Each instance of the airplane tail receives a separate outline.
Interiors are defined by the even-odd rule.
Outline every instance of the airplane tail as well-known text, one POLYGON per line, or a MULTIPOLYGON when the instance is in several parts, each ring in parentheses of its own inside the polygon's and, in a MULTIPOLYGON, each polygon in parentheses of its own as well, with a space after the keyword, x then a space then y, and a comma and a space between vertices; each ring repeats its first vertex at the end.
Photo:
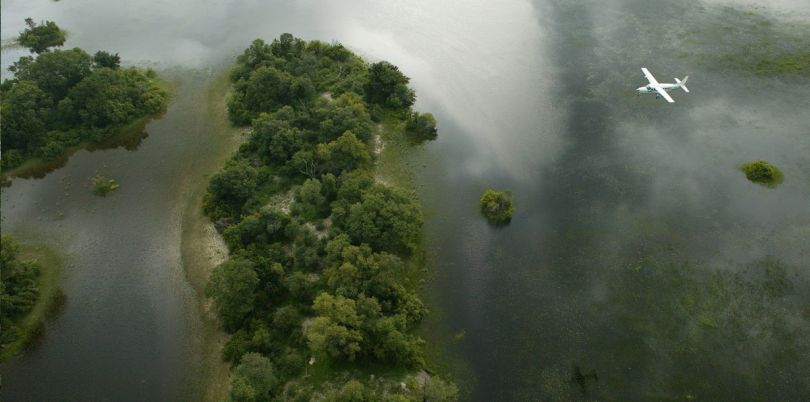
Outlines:
POLYGON ((688 79, 688 75, 687 77, 686 75, 682 82, 680 79, 676 78, 675 79, 677 84, 679 84, 680 88, 684 90, 687 94, 688 93, 690 92, 688 88, 685 85, 688 79))

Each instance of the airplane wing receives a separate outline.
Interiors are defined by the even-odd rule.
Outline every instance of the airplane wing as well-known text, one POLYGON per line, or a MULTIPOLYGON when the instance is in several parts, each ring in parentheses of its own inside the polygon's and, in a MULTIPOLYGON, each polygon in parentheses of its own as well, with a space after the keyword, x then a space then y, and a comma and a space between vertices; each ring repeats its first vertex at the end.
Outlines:
POLYGON ((668 103, 674 103, 674 101, 669 94, 665 90, 661 88, 656 86, 655 88, 658 93, 659 94, 665 99, 666 99, 668 103))
POLYGON ((654 76, 649 72, 649 70, 644 67, 641 68, 641 69, 643 73, 648 80, 650 84, 658 84, 658 82, 654 76))

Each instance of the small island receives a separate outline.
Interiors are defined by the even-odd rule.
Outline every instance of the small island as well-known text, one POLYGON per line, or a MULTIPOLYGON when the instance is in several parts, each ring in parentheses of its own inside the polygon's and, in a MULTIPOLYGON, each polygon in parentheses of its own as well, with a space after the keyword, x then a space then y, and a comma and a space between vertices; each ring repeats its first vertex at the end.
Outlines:
POLYGON ((70 154, 81 148, 114 146, 118 141, 136 135, 143 137, 143 128, 150 118, 165 109, 169 95, 153 71, 121 67, 119 55, 98 50, 93 56, 78 47, 68 50, 54 49, 64 43, 66 35, 54 22, 48 20, 38 25, 27 19, 28 28, 19 35, 18 42, 37 55, 22 57, 8 68, 14 77, 3 81, 0 87, 0 112, 2 120, 2 177, 41 175, 65 162, 70 154))
POLYGON ((258 39, 238 58, 230 76, 234 88, 227 107, 232 124, 251 127, 245 142, 209 183, 202 208, 224 238, 230 257, 212 270, 205 290, 224 330, 230 335, 221 356, 233 366, 229 401, 337 400, 456 401, 458 388, 437 374, 426 357, 425 342, 415 330, 428 312, 419 296, 426 271, 422 237, 423 213, 403 161, 411 145, 436 138, 435 117, 411 110, 416 93, 408 86, 409 79, 394 65, 385 61, 369 64, 340 44, 306 41, 284 34, 270 44, 258 39))
POLYGON ((480 205, 481 213, 492 223, 498 225, 507 224, 511 219, 514 209, 512 201, 512 195, 511 191, 498 191, 491 189, 487 189, 480 200, 480 205))
POLYGON ((0 266, 2 266, 2 285, 0 285, 0 302, 3 306, 0 310, 0 362, 5 361, 30 344, 44 329, 44 321, 50 313, 55 310, 63 296, 57 286, 59 270, 58 259, 54 253, 41 246, 20 245, 10 235, 1 235, 0 240, 0 266))
POLYGON ((776 166, 765 161, 757 160, 741 165, 740 170, 744 172, 749 181, 771 188, 774 188, 784 181, 784 175, 776 166))

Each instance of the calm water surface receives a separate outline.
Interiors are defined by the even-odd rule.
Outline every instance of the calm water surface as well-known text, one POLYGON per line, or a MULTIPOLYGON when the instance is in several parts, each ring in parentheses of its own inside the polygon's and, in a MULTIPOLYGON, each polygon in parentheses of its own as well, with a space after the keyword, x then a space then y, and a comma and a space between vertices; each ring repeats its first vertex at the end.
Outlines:
MULTIPOLYGON (((750 22, 751 17, 728 10, 722 2, 617 0, 609 1, 414 2, 146 1, 121 3, 94 0, 46 1, 3 1, 2 40, 22 30, 25 17, 54 20, 70 32, 68 46, 119 51, 126 63, 154 67, 177 82, 177 94, 165 117, 147 126, 148 137, 136 151, 117 150, 77 153, 65 167, 39 180, 16 180, 2 195, 3 231, 50 242, 67 254, 65 310, 50 323, 39 347, 3 367, 3 400, 167 400, 191 398, 199 345, 195 296, 184 280, 179 255, 179 226, 188 178, 211 146, 204 105, 205 85, 256 37, 271 38, 288 31, 307 39, 338 40, 371 60, 388 59, 409 74, 419 97, 417 109, 433 111, 440 123, 440 139, 429 146, 417 179, 429 214, 428 241, 437 272, 430 289, 444 323, 436 341, 463 330, 466 337, 450 346, 467 400, 621 400, 744 399, 799 400, 810 393, 809 311, 810 211, 810 130, 808 78, 795 76, 779 80, 752 77, 711 57, 742 45, 722 25, 750 22), (477 199, 486 187, 513 189, 518 212, 506 228, 491 228, 477 213, 477 199), (633 95, 632 89, 642 85, 641 66, 646 65, 662 81, 689 73, 691 94, 674 93, 675 105, 633 95), (750 184, 735 167, 752 159, 769 159, 785 171, 786 182, 774 191, 750 184), (118 179, 122 188, 107 199, 91 196, 87 180, 97 172, 118 179)), ((778 24, 751 22, 765 30, 802 30, 792 25, 810 13, 810 2, 783 0, 755 10, 778 24)), ((12 49, 3 51, 3 68, 23 53, 12 49)), ((736 0, 736 7, 754 7, 755 1, 736 0)))

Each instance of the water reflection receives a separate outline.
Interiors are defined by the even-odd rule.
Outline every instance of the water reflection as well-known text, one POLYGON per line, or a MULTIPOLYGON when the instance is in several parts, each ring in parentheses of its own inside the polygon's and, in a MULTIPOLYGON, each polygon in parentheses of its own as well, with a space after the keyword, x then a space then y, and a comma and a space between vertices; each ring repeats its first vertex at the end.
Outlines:
MULTIPOLYGON (((787 399, 810 392, 806 379, 790 375, 807 369, 807 318, 799 312, 807 305, 810 225, 810 126, 807 78, 758 78, 709 57, 736 46, 733 26, 757 26, 743 14, 727 14, 715 2, 646 0, 469 2, 177 1, 106 2, 95 0, 5 0, 2 4, 2 39, 21 31, 24 17, 55 20, 71 33, 67 45, 120 52, 126 64, 150 65, 159 69, 222 68, 253 39, 291 32, 306 39, 338 40, 371 60, 389 59, 410 75, 418 96, 417 109, 434 111, 440 126, 440 139, 427 147, 429 158, 419 175, 420 192, 430 214, 428 233, 438 271, 433 286, 450 336, 463 328, 467 335, 455 347, 469 366, 472 400, 580 399, 584 397, 623 400, 682 398, 717 399, 748 398, 787 399), (479 216, 476 202, 485 187, 513 189, 517 211, 510 226, 495 231, 479 216), (642 64, 662 78, 689 74, 692 94, 677 94, 674 106, 634 96, 632 89, 643 83, 642 64), (773 191, 750 185, 734 167, 757 158, 773 161, 786 173, 786 183, 773 191), (784 270, 793 290, 776 296, 762 290, 767 281, 755 276, 775 265, 784 270), (766 387, 751 379, 730 390, 736 377, 754 378, 768 370, 789 375, 766 387), (729 328, 738 328, 740 336, 725 343, 712 343, 729 328), (717 381, 689 388, 696 376, 717 381), (676 272, 683 279, 679 286, 668 286, 676 272)), ((177 253, 177 202, 209 135, 200 103, 207 74, 189 76, 165 118, 149 127, 150 136, 136 153, 113 151, 77 154, 66 167, 40 181, 20 180, 3 193, 3 231, 27 232, 61 244, 75 261, 65 287, 70 303, 41 348, 4 373, 4 396, 13 401, 35 388, 43 401, 70 394, 87 399, 172 399, 188 376, 191 352, 181 343, 194 332, 195 318, 183 297, 168 297, 183 283, 177 253), (86 180, 100 169, 111 169, 123 187, 114 197, 97 201, 83 191, 86 180)), ((805 0, 781 0, 777 10, 810 10, 805 0)), ((3 67, 20 55, 4 49, 3 67)), ((774 32, 790 28, 777 14, 774 32)))

